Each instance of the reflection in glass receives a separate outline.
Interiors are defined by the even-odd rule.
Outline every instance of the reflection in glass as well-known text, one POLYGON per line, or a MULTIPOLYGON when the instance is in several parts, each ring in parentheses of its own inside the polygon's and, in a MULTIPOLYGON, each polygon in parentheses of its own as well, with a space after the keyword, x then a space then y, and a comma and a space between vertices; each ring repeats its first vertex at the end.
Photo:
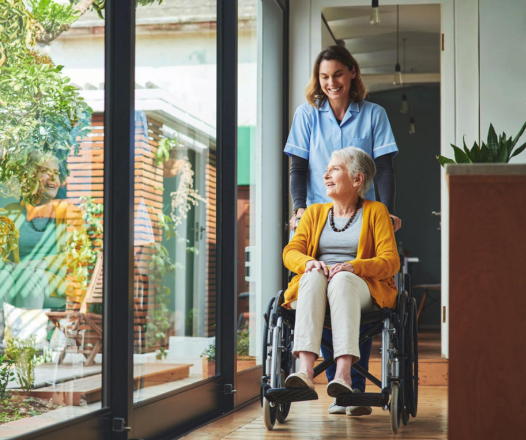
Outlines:
POLYGON ((102 376, 102 243, 103 133, 102 129, 103 86, 96 97, 82 78, 88 68, 90 78, 103 82, 104 68, 103 20, 94 13, 76 14, 73 4, 51 4, 38 0, 25 1, 0 1, 0 14, 4 20, 0 30, 0 77, 11 79, 0 83, 0 370, 0 438, 11 438, 100 408, 102 376), (68 31, 69 23, 77 26, 75 32, 68 31), (93 28, 99 29, 99 36, 94 37, 93 28), (91 107, 95 101, 98 106, 98 112, 91 107))
POLYGON ((176 1, 166 1, 154 8, 137 10, 136 29, 136 73, 134 259, 134 370, 137 377, 144 377, 134 395, 136 402, 188 385, 216 374, 215 362, 216 326, 216 75, 216 2, 197 1, 188 5, 184 15, 176 1))

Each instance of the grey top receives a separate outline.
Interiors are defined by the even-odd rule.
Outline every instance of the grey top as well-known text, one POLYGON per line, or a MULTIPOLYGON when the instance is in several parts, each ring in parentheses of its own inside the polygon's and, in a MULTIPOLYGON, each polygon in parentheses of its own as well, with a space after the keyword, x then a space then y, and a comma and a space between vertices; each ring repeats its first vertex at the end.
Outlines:
MULTIPOLYGON (((331 266, 335 264, 350 261, 356 258, 361 230, 363 217, 363 206, 357 213, 355 218, 349 227, 344 232, 334 232, 330 224, 330 211, 318 244, 317 261, 324 261, 327 265, 331 266)), ((342 229, 350 218, 336 218, 335 216, 334 221, 336 229, 342 229)))

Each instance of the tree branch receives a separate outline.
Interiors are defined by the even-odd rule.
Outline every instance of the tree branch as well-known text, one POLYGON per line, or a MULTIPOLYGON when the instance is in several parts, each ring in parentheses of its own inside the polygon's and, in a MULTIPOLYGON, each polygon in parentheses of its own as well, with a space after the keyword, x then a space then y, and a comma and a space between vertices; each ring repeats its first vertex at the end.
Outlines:
MULTIPOLYGON (((48 44, 52 41, 58 37, 64 32, 70 29, 72 24, 68 23, 61 26, 53 32, 49 33, 42 29, 37 35, 37 42, 40 43, 48 44)), ((78 4, 74 6, 73 10, 78 12, 77 19, 86 13, 89 8, 93 3, 93 0, 80 0, 78 4)))

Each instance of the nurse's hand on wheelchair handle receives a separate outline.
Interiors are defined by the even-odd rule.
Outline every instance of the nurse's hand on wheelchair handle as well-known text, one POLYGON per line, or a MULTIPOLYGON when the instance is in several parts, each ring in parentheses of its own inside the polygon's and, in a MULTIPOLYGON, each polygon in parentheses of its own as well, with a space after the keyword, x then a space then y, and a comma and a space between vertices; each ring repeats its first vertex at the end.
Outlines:
POLYGON ((396 216, 390 214, 390 216, 392 220, 394 228, 394 232, 395 232, 401 228, 402 224, 402 222, 400 218, 396 216))
POLYGON ((305 211, 305 210, 306 209, 300 208, 296 211, 296 214, 292 216, 289 222, 290 229, 294 232, 297 226, 297 223, 305 211))
POLYGON ((329 276, 329 270, 324 261, 311 260, 306 263, 305 269, 305 273, 307 273, 313 270, 318 270, 316 271, 322 270, 326 276, 329 276))

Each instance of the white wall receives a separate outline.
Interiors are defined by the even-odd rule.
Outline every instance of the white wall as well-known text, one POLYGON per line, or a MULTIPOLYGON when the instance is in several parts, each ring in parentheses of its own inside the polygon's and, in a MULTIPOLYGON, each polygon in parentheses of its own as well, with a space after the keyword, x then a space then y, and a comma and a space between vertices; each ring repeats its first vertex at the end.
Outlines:
MULTIPOLYGON (((175 98, 172 104, 184 110, 213 127, 216 127, 216 32, 198 32, 147 34, 138 33, 136 47, 136 83, 143 88, 147 82, 152 82, 175 98)), ((82 87, 87 83, 99 88, 104 81, 104 42, 103 35, 96 37, 85 35, 75 37, 65 34, 40 50, 49 54, 54 62, 65 67, 63 73, 70 78, 72 82, 82 87)), ((244 98, 253 95, 257 82, 257 75, 253 44, 250 28, 239 32, 238 67, 239 88, 238 93, 238 125, 256 125, 256 100, 244 98)))
POLYGON ((262 353, 262 318, 270 299, 282 289, 281 281, 282 261, 282 231, 284 226, 281 220, 281 169, 283 157, 282 132, 283 113, 282 108, 282 82, 283 14, 275 2, 271 1, 259 2, 258 18, 258 111, 256 161, 257 166, 256 175, 256 249, 255 256, 257 296, 256 313, 258 323, 256 356, 262 353))
POLYGON ((321 44, 322 49, 336 44, 335 40, 334 39, 329 31, 328 27, 323 23, 322 26, 322 46, 321 44))
MULTIPOLYGON (((479 0, 480 24, 480 128, 482 140, 486 140, 489 124, 492 123, 498 135, 505 131, 508 136, 515 136, 526 120, 526 2, 522 0, 479 0)), ((526 163, 526 152, 513 159, 513 163, 526 163)), ((526 142, 525 134, 518 145, 526 142)))

